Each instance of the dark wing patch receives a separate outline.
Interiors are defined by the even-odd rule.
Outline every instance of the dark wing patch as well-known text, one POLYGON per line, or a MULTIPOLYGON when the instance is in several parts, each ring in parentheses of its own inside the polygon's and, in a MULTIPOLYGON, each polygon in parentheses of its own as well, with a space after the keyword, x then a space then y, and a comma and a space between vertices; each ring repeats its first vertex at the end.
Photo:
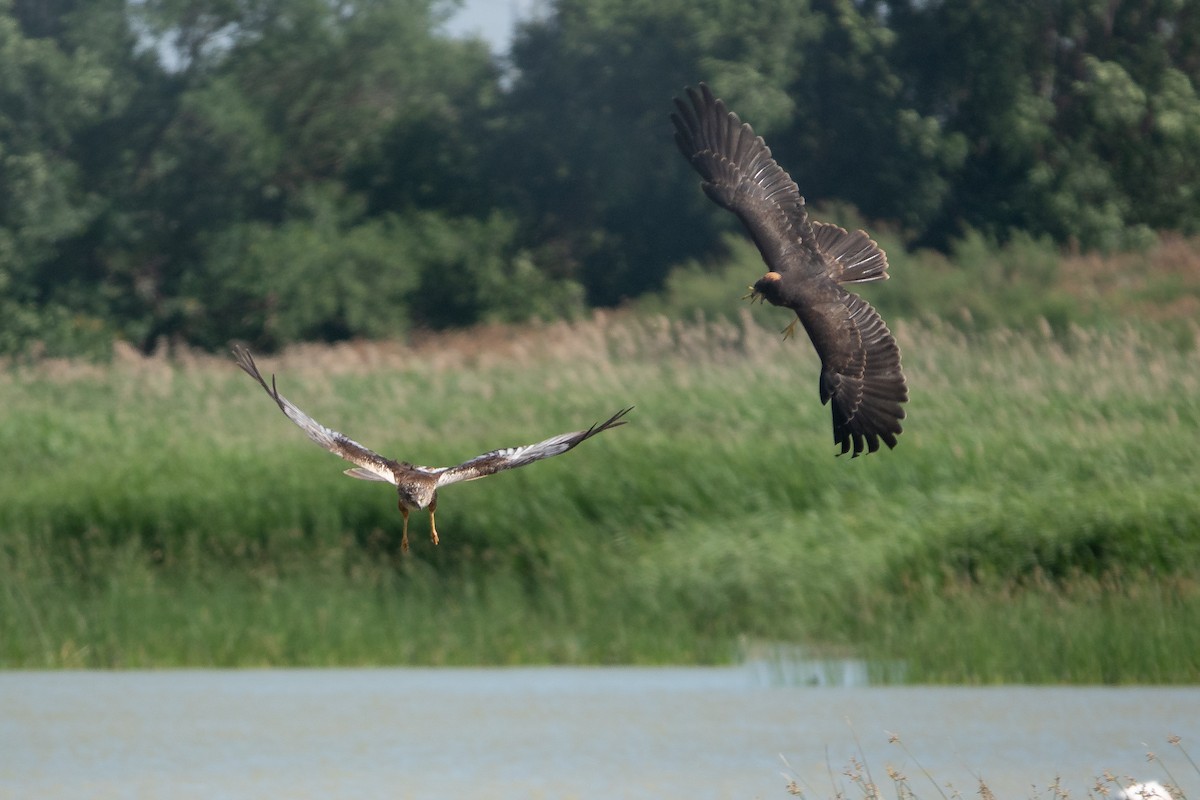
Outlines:
POLYGON ((862 230, 849 232, 839 226, 830 223, 812 222, 817 248, 826 255, 831 271, 829 276, 839 283, 861 283, 887 279, 887 259, 883 250, 862 230))
POLYGON ((852 452, 852 457, 860 455, 865 449, 869 452, 878 451, 880 440, 890 448, 895 447, 905 413, 902 405, 908 398, 906 383, 901 369, 899 348, 879 314, 863 298, 843 292, 844 303, 848 313, 839 336, 819 354, 822 359, 820 390, 822 403, 831 402, 834 441, 841 446, 841 453, 852 452))
POLYGON ((604 422, 593 426, 586 430, 558 435, 534 444, 518 447, 499 449, 476 457, 456 466, 445 469, 437 477, 437 487, 473 480, 505 470, 519 467, 564 453, 586 440, 602 432, 627 423, 623 418, 633 407, 629 407, 618 412, 604 422))
POLYGON ((767 145, 720 100, 715 98, 707 85, 701 82, 698 90, 688 87, 689 103, 675 97, 676 113, 671 114, 677 145, 684 156, 704 179, 703 190, 713 201, 736 214, 747 228, 766 262, 774 271, 782 273, 788 268, 781 256, 800 242, 810 248, 814 247, 814 234, 808 220, 805 202, 793 180, 774 160, 767 145))
POLYGON ((346 474, 363 479, 384 481, 394 484, 398 481, 393 468, 400 466, 395 462, 385 458, 338 432, 321 425, 280 394, 275 387, 274 375, 269 386, 259 371, 248 349, 239 345, 232 349, 238 365, 261 385, 268 395, 272 397, 282 412, 308 435, 310 439, 325 449, 356 465, 357 469, 346 470, 346 474))

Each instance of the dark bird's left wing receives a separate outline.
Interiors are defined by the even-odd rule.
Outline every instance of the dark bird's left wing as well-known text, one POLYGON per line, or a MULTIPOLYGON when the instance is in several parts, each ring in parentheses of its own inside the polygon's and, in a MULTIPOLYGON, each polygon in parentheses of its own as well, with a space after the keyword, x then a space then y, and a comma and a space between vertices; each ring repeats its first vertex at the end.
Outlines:
POLYGON ((832 315, 825 321, 833 335, 813 335, 813 343, 821 358, 820 393, 822 404, 831 403, 834 441, 841 446, 841 453, 852 452, 852 456, 877 451, 881 441, 891 448, 895 447, 905 414, 901 404, 908 400, 905 378, 901 369, 899 348, 878 312, 863 299, 838 288, 847 313, 832 315))
POLYGON ((499 449, 476 457, 456 466, 445 469, 437 476, 437 487, 477 479, 500 471, 519 467, 564 453, 591 437, 609 429, 625 424, 626 420, 622 419, 633 407, 620 410, 606 421, 583 431, 561 434, 534 444, 518 447, 499 449))
POLYGON ((360 479, 381 481, 395 484, 397 480, 395 471, 401 465, 380 455, 340 433, 320 424, 280 394, 275 387, 273 375, 272 382, 269 386, 259 371, 248 349, 239 345, 232 349, 237 363, 245 372, 255 379, 276 403, 283 413, 307 434, 310 439, 325 449, 356 465, 354 469, 345 470, 346 474, 360 479))

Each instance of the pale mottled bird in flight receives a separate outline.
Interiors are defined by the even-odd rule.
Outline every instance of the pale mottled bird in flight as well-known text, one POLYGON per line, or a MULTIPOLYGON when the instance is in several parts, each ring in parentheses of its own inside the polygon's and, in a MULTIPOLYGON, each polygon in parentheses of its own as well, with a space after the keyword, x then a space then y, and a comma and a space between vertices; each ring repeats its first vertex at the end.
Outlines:
POLYGON ((676 97, 676 113, 671 114, 677 146, 704 180, 702 187, 708 198, 737 215, 757 246, 769 271, 752 286, 750 297, 793 309, 797 316, 784 332, 790 337, 798 320, 809 335, 822 364, 819 387, 822 404, 832 402, 833 435, 843 454, 852 450, 852 457, 879 449, 880 440, 890 448, 896 445, 908 395, 897 343, 879 315, 866 301, 844 289, 842 285, 887 279, 887 259, 882 249, 863 231, 849 232, 836 225, 810 221, 798 186, 773 159, 764 141, 701 82, 699 89, 687 88, 688 102, 676 97))
POLYGON ((237 345, 233 351, 237 364, 260 384, 285 415, 304 431, 315 443, 356 466, 344 471, 347 475, 364 480, 386 482, 396 486, 399 499, 398 505, 403 517, 402 550, 408 550, 407 529, 410 510, 429 508, 432 540, 436 546, 439 538, 434 521, 438 489, 451 484, 473 480, 564 453, 597 434, 626 423, 623 418, 633 407, 623 409, 604 422, 583 430, 558 435, 530 445, 499 449, 483 454, 452 467, 427 467, 385 458, 342 434, 320 424, 278 393, 273 375, 270 385, 263 379, 248 349, 237 345))

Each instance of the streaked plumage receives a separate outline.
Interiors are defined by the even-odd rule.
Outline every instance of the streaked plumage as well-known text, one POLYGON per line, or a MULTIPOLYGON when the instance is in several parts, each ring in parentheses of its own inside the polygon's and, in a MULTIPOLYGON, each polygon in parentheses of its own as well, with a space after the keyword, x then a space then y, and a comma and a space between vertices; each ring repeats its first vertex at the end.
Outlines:
POLYGON ((561 434, 530 445, 493 450, 452 467, 426 467, 386 458, 338 432, 321 425, 280 394, 276 389, 274 375, 269 386, 259 371, 249 351, 237 345, 233 350, 237 364, 259 383, 286 416, 305 432, 312 441, 356 466, 344 472, 349 476, 365 480, 386 482, 397 486, 400 510, 404 520, 401 549, 408 549, 407 534, 408 517, 411 510, 428 508, 431 516, 431 539, 435 545, 439 540, 434 521, 438 489, 451 484, 473 480, 564 453, 591 437, 625 423, 624 417, 633 407, 621 410, 605 421, 586 430, 561 434))
MULTIPOLYGON (((844 453, 876 452, 881 440, 890 448, 896 444, 908 395, 897 343, 876 311, 865 301, 845 290, 841 285, 887 279, 887 261, 883 250, 862 231, 849 232, 835 225, 810 221, 799 188, 773 159, 767 145, 702 83, 698 89, 687 88, 688 101, 675 98, 676 112, 672 114, 677 146, 705 181, 701 186, 710 199, 739 216, 770 270, 754 284, 750 297, 793 309, 810 338, 822 363, 819 388, 822 404, 831 402, 834 440, 844 453)), ((784 333, 790 336, 796 321, 784 333)))

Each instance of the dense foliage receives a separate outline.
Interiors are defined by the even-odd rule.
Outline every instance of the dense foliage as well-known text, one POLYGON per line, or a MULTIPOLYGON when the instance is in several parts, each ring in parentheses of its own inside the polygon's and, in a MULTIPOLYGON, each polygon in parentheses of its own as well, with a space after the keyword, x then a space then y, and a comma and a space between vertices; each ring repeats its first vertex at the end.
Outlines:
POLYGON ((297 340, 375 337, 481 321, 565 316, 660 288, 673 266, 713 251, 733 222, 708 205, 670 141, 669 101, 684 85, 706 80, 764 135, 812 201, 847 203, 902 232, 904 242, 948 249, 966 235, 1004 242, 1015 232, 1103 250, 1142 243, 1160 229, 1196 233, 1200 217, 1200 6, 1180 0, 1064 0, 1002 4, 885 0, 767 0, 753 7, 728 0, 555 0, 520 26, 509 57, 497 59, 481 42, 450 39, 440 29, 453 4, 442 0, 0 0, 0 354, 107 352, 114 337, 148 350, 164 338, 210 348, 238 337, 266 347, 297 340))

